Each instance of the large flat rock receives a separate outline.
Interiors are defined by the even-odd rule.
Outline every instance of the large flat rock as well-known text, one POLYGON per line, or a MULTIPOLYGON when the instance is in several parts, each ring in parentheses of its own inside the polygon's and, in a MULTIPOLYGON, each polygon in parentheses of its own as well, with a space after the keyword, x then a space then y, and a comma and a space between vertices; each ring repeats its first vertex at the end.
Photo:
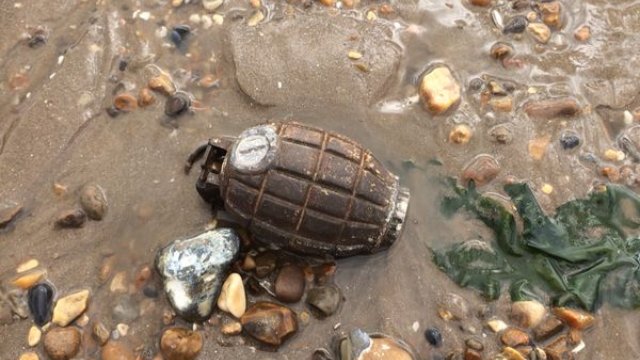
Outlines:
POLYGON ((382 20, 370 21, 360 20, 342 15, 329 15, 325 13, 297 14, 277 20, 273 20, 251 27, 242 21, 230 26, 228 35, 231 53, 235 64, 237 81, 241 89, 256 102, 263 105, 281 105, 302 106, 321 103, 340 105, 348 105, 356 102, 370 104, 382 96, 387 85, 393 80, 401 55, 401 48, 392 41, 392 32, 388 24, 382 20), (354 50, 364 54, 360 60, 351 60, 347 53, 354 50), (359 69, 355 64, 363 64, 367 70, 359 69))

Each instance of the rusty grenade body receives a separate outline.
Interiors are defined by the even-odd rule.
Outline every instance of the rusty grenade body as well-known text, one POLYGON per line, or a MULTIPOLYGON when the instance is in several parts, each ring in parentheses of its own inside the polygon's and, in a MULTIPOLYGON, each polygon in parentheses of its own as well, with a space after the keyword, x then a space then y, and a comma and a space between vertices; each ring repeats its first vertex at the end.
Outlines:
POLYGON ((226 211, 251 232, 255 239, 269 246, 306 254, 342 257, 373 253, 388 248, 401 234, 409 202, 409 191, 399 185, 398 177, 389 172, 369 151, 347 137, 318 128, 297 123, 271 123, 248 128, 237 138, 224 137, 211 139, 206 149, 205 162, 196 187, 205 201, 222 203, 226 211))

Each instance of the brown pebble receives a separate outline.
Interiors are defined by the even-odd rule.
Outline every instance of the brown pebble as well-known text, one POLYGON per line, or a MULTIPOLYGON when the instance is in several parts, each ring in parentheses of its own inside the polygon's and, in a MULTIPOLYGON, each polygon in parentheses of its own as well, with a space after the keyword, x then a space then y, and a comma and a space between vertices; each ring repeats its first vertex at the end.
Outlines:
POLYGON ((221 330, 222 333, 229 336, 236 335, 240 334, 242 330, 242 326, 240 322, 236 321, 231 321, 222 325, 221 330))
POLYGON ((473 134, 472 129, 468 125, 464 124, 458 124, 452 130, 449 135, 449 142, 457 144, 465 144, 469 142, 473 134))
POLYGON ((564 323, 560 320, 554 316, 550 316, 544 320, 538 326, 534 328, 533 333, 534 338, 538 341, 542 341, 546 340, 559 333, 564 327, 564 323))
POLYGON ((561 19, 561 5, 559 1, 551 1, 553 2, 542 3, 538 4, 539 9, 542 14, 542 18, 544 23, 549 26, 555 28, 560 28, 562 20, 561 19))
POLYGON ((513 109, 513 100, 511 96, 500 96, 498 97, 493 97, 489 100, 489 104, 495 112, 511 112, 513 109))
POLYGON ((568 334, 568 340, 571 345, 577 345, 582 339, 582 331, 577 329, 571 329, 568 334))
POLYGON ((89 218, 93 220, 102 220, 106 213, 108 206, 104 190, 98 184, 87 184, 80 190, 80 203, 89 218))
POLYGON ((496 159, 492 156, 488 154, 480 154, 473 158, 469 163, 465 165, 462 175, 462 179, 465 184, 472 180, 473 180, 476 186, 484 186, 496 178, 500 171, 500 167, 496 159))
POLYGON ((551 119, 557 117, 571 117, 576 115, 580 112, 580 108, 576 100, 572 98, 551 98, 553 99, 537 100, 526 102, 523 109, 530 117, 540 119, 551 119))
POLYGON ((330 7, 331 7, 335 6, 336 2, 336 0, 319 0, 319 2, 325 6, 330 7))
POLYGON ((161 74, 150 79, 148 83, 148 87, 152 90, 160 93, 167 96, 173 94, 176 90, 175 86, 169 76, 164 74, 161 74))
POLYGON ((161 338, 160 347, 162 354, 166 360, 192 360, 196 358, 202 349, 203 339, 201 334, 184 328, 170 328, 165 330, 161 338))
POLYGON ((490 5, 491 4, 491 0, 470 0, 470 3, 475 6, 480 6, 485 7, 490 5))
POLYGON ((553 313, 559 318, 567 323, 571 327, 575 329, 582 330, 586 329, 593 325, 594 317, 590 314, 580 310, 563 307, 553 308, 553 313))
POLYGON ((81 209, 63 210, 57 217, 55 224, 56 226, 64 228, 78 228, 83 226, 86 221, 87 217, 86 213, 81 209))
POLYGON ((483 359, 482 355, 479 351, 469 348, 467 348, 464 353, 464 360, 481 360, 483 359))
POLYGON ((66 327, 64 328, 55 328, 47 332, 44 338, 44 349, 48 356, 53 360, 68 360, 74 357, 79 352, 81 337, 79 331, 74 327, 66 327))
POLYGON ((582 25, 575 31, 574 35, 575 39, 581 42, 584 42, 589 40, 591 36, 591 31, 590 27, 586 25, 582 25))
POLYGON ((276 298, 281 301, 287 303, 294 303, 299 301, 302 297, 305 287, 305 276, 303 270, 299 267, 295 265, 287 265, 281 269, 275 281, 275 290, 276 298))
POLYGON ((506 43, 502 42, 497 42, 491 47, 490 51, 490 55, 495 59, 503 59, 508 57, 512 55, 514 50, 512 46, 506 43))
MULTIPOLYGON (((502 352, 501 354, 504 359, 505 360, 526 360, 525 356, 522 354, 528 351, 526 350, 522 352, 513 348, 509 347, 505 347, 502 352)), ((531 347, 526 347, 529 349, 527 355, 531 352, 531 347)))
POLYGON ((544 348, 544 350, 549 360, 562 360, 566 359, 565 355, 569 352, 568 344, 566 336, 560 336, 557 338, 544 348))
POLYGON ((138 289, 142 288, 145 284, 151 277, 153 273, 150 266, 146 265, 141 268, 136 275, 134 282, 136 289, 138 289))
POLYGON ((117 341, 111 341, 102 348, 101 360, 135 360, 136 358, 133 352, 122 343, 117 341))
POLYGON ((530 155, 532 159, 538 161, 543 159, 549 145, 551 137, 547 135, 529 141, 528 146, 529 155, 530 155))
POLYGON ((527 333, 521 330, 514 328, 508 328, 500 335, 500 339, 503 344, 510 347, 515 347, 524 345, 528 345, 530 341, 529 337, 527 333))
POLYGON ((155 97, 149 88, 145 87, 140 89, 138 96, 138 105, 141 107, 146 107, 151 105, 156 102, 155 101, 155 97))
POLYGON ((13 221, 22 210, 23 209, 22 205, 18 204, 13 205, 9 206, 0 209, 0 229, 4 228, 5 227, 12 221, 13 221))
POLYGON ((288 308, 274 303, 266 302, 258 302, 247 310, 240 320, 243 328, 245 332, 254 338, 262 342, 270 345, 279 346, 291 335, 297 331, 297 322, 295 314, 288 308))
POLYGON ((130 112, 137 109, 137 99, 132 95, 128 93, 123 93, 116 96, 113 103, 114 107, 118 110, 124 112, 130 112))
POLYGON ((94 338, 100 345, 104 345, 109 339, 110 335, 110 331, 103 322, 99 321, 95 323, 94 322, 92 329, 92 333, 94 338))

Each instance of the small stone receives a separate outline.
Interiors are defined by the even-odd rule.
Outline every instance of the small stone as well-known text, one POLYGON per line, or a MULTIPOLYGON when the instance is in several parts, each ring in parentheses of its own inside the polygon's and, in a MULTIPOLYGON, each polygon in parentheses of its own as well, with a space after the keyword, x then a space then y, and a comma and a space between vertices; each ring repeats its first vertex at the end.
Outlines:
POLYGON ((547 25, 554 28, 561 28, 561 6, 559 1, 550 1, 552 2, 541 3, 537 4, 542 15, 543 22, 547 25))
POLYGON ((353 50, 348 52, 348 58, 354 60, 358 60, 362 58, 363 57, 362 53, 361 53, 357 51, 353 50))
POLYGON ((198 332, 182 328, 170 328, 165 330, 161 338, 160 344, 160 348, 165 360, 192 360, 196 358, 202 349, 203 341, 202 335, 198 332))
POLYGON ((484 7, 488 6, 491 4, 492 0, 470 0, 470 2, 472 5, 484 7))
POLYGON ((502 331, 508 328, 507 324, 503 321, 498 319, 492 319, 488 321, 487 321, 486 325, 492 332, 497 333, 502 331))
POLYGON ((475 338, 470 338, 465 341, 465 344, 468 348, 479 351, 483 351, 484 350, 484 346, 481 341, 475 338))
POLYGON ((150 79, 148 83, 148 87, 152 90, 160 93, 164 95, 169 96, 173 94, 176 90, 175 86, 173 82, 169 76, 163 73, 150 79))
POLYGON ((308 291, 306 299, 306 303, 322 317, 326 317, 334 314, 337 310, 341 300, 341 295, 340 291, 337 287, 330 285, 317 287, 308 291))
POLYGON ((146 107, 151 105, 155 102, 155 98, 150 89, 146 87, 144 87, 140 89, 138 96, 138 105, 141 107, 146 107))
POLYGON ((44 349, 48 356, 53 360, 67 360, 71 359, 79 352, 81 336, 78 330, 74 327, 67 327, 65 328, 54 328, 46 333, 44 339, 44 349))
POLYGON ((551 32, 550 28, 546 25, 542 23, 530 23, 527 27, 528 32, 534 39, 540 43, 545 44, 548 42, 551 36, 551 32))
POLYGON ((184 2, 184 0, 171 0, 171 3, 172 7, 176 8, 181 6, 184 2))
POLYGON ((575 329, 582 330, 586 329, 593 325, 594 318, 591 314, 584 312, 580 310, 563 307, 553 308, 553 313, 559 318, 565 322, 571 327, 575 329))
POLYGON ((529 155, 530 155, 532 159, 538 161, 542 159, 546 153, 547 148, 550 140, 550 136, 545 136, 530 140, 528 146, 529 155))
POLYGON ((198 14, 191 14, 189 17, 189 21, 192 23, 197 25, 198 24, 201 22, 201 16, 198 14))
POLYGON ((505 25, 503 32, 505 34, 521 33, 524 32, 528 24, 528 21, 526 17, 521 15, 518 15, 511 18, 505 25))
POLYGON ((256 262, 254 258, 248 254, 247 254, 244 260, 242 265, 242 269, 246 271, 251 271, 255 269, 256 267, 256 262))
POLYGON ((489 105, 492 107, 493 111, 500 112, 511 112, 513 109, 513 98, 510 96, 499 96, 497 97, 492 97, 489 101, 489 105))
POLYGON ((590 27, 586 25, 582 25, 575 31, 574 36, 577 41, 584 42, 589 40, 591 36, 591 31, 590 27))
POLYGON ((45 278, 47 274, 46 270, 42 269, 36 269, 18 277, 12 281, 13 285, 22 289, 28 289, 32 287, 39 282, 45 278))
POLYGON ((534 348, 530 354, 529 355, 529 360, 547 360, 547 356, 545 352, 540 348, 534 348))
POLYGON ((569 150, 574 148, 580 145, 580 139, 577 134, 571 133, 563 133, 560 138, 560 141, 559 139, 561 145, 564 150, 569 150))
POLYGON ((86 310, 89 298, 89 290, 82 290, 75 293, 71 294, 59 299, 56 304, 53 311, 53 317, 52 322, 58 326, 65 327, 82 314, 86 310))
POLYGON ((547 358, 551 360, 562 360, 567 358, 566 356, 569 351, 568 344, 566 336, 560 336, 554 340, 544 348, 547 358))
POLYGON ((217 305, 220 310, 227 312, 238 318, 242 316, 246 310, 246 298, 243 281, 240 275, 236 273, 232 273, 227 278, 223 284, 220 294, 217 301, 217 305))
POLYGON ((255 262, 255 270, 256 274, 259 278, 263 278, 270 274, 276 268, 276 264, 277 260, 275 254, 272 252, 263 252, 256 257, 255 262))
POLYGON ((442 297, 444 298, 438 300, 439 306, 440 306, 438 310, 439 314, 443 319, 447 320, 447 318, 450 320, 462 320, 466 319, 469 314, 469 309, 468 302, 461 296, 457 294, 453 293, 448 293, 442 297))
POLYGON ((165 109, 164 111, 167 116, 175 117, 185 113, 191 106, 191 99, 190 95, 184 92, 179 91, 170 96, 165 103, 165 109))
POLYGON ((263 5, 262 4, 261 0, 250 0, 250 3, 253 8, 259 8, 263 5))
POLYGON ((530 7, 530 3, 529 0, 517 0, 512 3, 512 8, 515 10, 523 10, 530 7))
POLYGON ((279 346, 291 335, 297 331, 297 322, 295 314, 288 308, 274 303, 264 302, 258 302, 247 310, 240 320, 243 328, 246 332, 254 338, 262 342, 270 345, 279 346))
POLYGON ((504 124, 500 124, 493 127, 489 130, 489 135, 492 141, 501 144, 510 144, 513 140, 513 135, 511 130, 509 126, 504 124))
POLYGON ((224 21, 224 17, 222 15, 218 14, 214 14, 212 17, 213 22, 218 25, 222 25, 224 21))
POLYGON ((202 0, 202 7, 206 10, 210 12, 213 12, 217 10, 224 2, 224 0, 202 0))
POLYGON ((111 274, 113 270, 113 266, 115 261, 115 257, 113 256, 107 256, 103 261, 99 269, 98 276, 100 283, 103 283, 107 281, 111 275, 111 274))
POLYGON ((191 28, 187 25, 177 25, 172 28, 170 36, 171 40, 178 49, 183 49, 186 44, 185 40, 188 38, 191 33, 191 28))
POLYGON ((528 345, 530 341, 529 337, 527 333, 521 330, 514 328, 508 328, 501 333, 500 339, 503 344, 510 347, 515 347, 523 345, 528 345))
POLYGON ((513 348, 509 347, 505 347, 502 352, 501 354, 504 358, 504 360, 526 360, 526 358, 517 350, 513 348))
POLYGON ((36 326, 31 326, 30 330, 29 330, 27 338, 27 342, 30 347, 34 347, 35 346, 40 342, 42 334, 41 330, 36 326))
POLYGON ((42 326, 51 320, 51 313, 53 297, 54 294, 51 286, 45 283, 41 283, 31 288, 28 293, 28 299, 29 309, 33 317, 35 325, 42 326))
POLYGON ((274 287, 275 289, 276 298, 281 301, 287 303, 294 303, 299 301, 303 297, 305 286, 305 276, 303 270, 299 267, 295 265, 289 265, 282 267, 276 278, 274 287))
POLYGON ((541 186, 541 191, 545 194, 549 195, 550 194, 554 191, 554 189, 552 185, 547 183, 544 183, 542 187, 541 186))
POLYGON ((251 27, 257 26, 260 23, 264 20, 265 16, 262 11, 258 10, 247 20, 247 25, 251 27))
POLYGON ((500 171, 500 167, 496 159, 492 156, 488 154, 479 154, 468 163, 465 166, 462 175, 462 181, 466 184, 470 181, 474 182, 475 186, 483 186, 489 183, 496 178, 500 171))
POLYGON ((467 348, 464 353, 464 360, 483 360, 482 354, 478 351, 470 348, 467 348))
POLYGON ((420 94, 428 110, 435 114, 439 114, 443 113, 460 101, 460 86, 447 66, 437 66, 423 76, 420 86, 420 94))
POLYGON ((135 288, 138 289, 142 288, 143 285, 151 278, 152 274, 152 270, 150 266, 146 265, 145 265, 138 271, 135 277, 134 284, 135 288))
POLYGON ((92 331, 92 333, 94 338, 101 346, 105 344, 106 344, 109 339, 110 335, 110 331, 104 323, 100 321, 98 321, 93 324, 92 331))
POLYGON ((225 335, 231 336, 240 334, 242 330, 242 325, 240 322, 236 321, 232 321, 225 323, 221 328, 221 332, 225 335))
POLYGON ((454 128, 449 135, 449 142, 457 144, 465 144, 469 142, 471 138, 473 133, 471 128, 465 124, 457 124, 454 128))
POLYGON ((607 160, 612 161, 623 161, 626 157, 624 152, 618 150, 612 149, 607 149, 604 154, 604 156, 607 160))
POLYGON ((109 290, 114 293, 127 293, 128 291, 127 279, 127 275, 126 271, 123 271, 116 273, 114 277, 113 277, 109 287, 109 290))
POLYGON ((108 205, 105 192, 98 184, 87 184, 80 190, 80 203, 89 218, 93 220, 102 220, 107 212, 108 205))
POLYGON ((546 314, 546 309, 544 305, 534 300, 528 301, 517 301, 512 303, 511 308, 511 318, 519 327, 528 328, 536 327, 544 318, 546 314))
POLYGON ((37 259, 30 259, 25 261, 17 266, 16 271, 18 273, 22 273, 27 271, 32 270, 39 266, 39 263, 37 259))
POLYGON ((87 217, 86 213, 81 209, 63 210, 56 218, 55 225, 61 228, 78 228, 83 226, 86 221, 87 217))
POLYGON ((101 355, 101 360, 134 360, 137 358, 132 351, 128 348, 121 342, 117 341, 111 341, 102 348, 101 355))
POLYGON ((497 42, 491 47, 490 51, 490 55, 495 59, 499 59, 497 60, 503 59, 509 57, 513 54, 514 50, 512 46, 506 43, 502 42, 497 42))
POLYGON ((203 77, 199 79, 197 85, 202 88, 209 89, 214 87, 218 85, 219 83, 219 79, 213 75, 209 74, 203 76, 203 77))
POLYGON ((435 347, 439 347, 441 346, 443 341, 441 332, 438 329, 434 328, 430 328, 425 331, 425 337, 430 344, 435 347))
POLYGON ((29 352, 21 354, 18 360, 39 360, 39 357, 37 353, 33 352, 29 352))
POLYGON ((319 0, 320 3, 325 6, 330 7, 334 7, 336 3, 336 0, 319 0))
POLYGON ((0 208, 0 229, 4 228, 16 218, 23 208, 21 204, 16 204, 0 208))
POLYGON ((128 93, 123 93, 116 96, 114 100, 113 104, 115 108, 122 112, 129 112, 134 111, 137 107, 137 99, 132 95, 128 93))

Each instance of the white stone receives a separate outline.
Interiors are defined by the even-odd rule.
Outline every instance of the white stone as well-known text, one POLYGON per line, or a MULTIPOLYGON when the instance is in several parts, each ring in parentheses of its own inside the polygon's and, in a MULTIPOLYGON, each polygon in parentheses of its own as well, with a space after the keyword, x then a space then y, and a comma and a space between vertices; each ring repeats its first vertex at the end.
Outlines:
POLYGON ((218 308, 233 315, 239 319, 246 311, 246 299, 244 287, 241 276, 236 273, 231 273, 223 284, 221 292, 217 302, 218 308))

